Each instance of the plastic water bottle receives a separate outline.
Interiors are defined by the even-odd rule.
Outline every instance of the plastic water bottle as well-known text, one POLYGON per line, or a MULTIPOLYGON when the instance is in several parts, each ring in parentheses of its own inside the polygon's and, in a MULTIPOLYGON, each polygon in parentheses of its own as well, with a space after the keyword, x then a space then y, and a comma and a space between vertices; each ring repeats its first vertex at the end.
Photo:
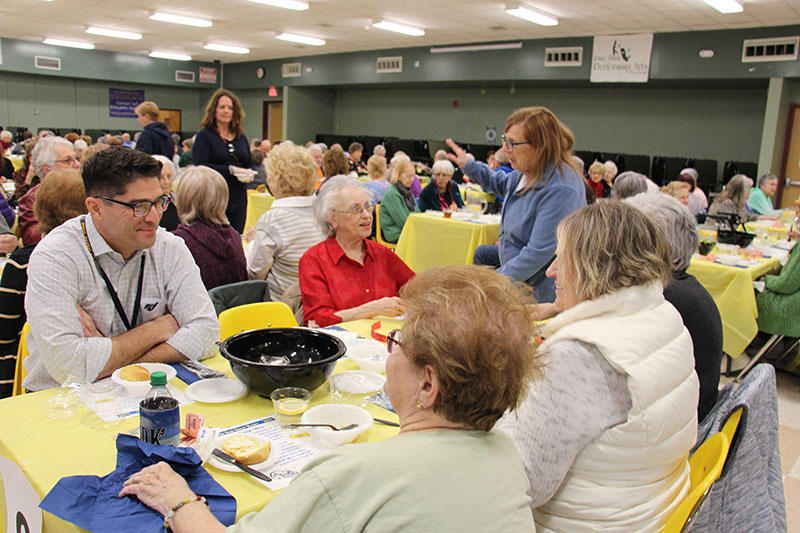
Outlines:
POLYGON ((180 417, 178 401, 170 394, 166 387, 167 380, 164 371, 154 371, 150 377, 151 389, 140 403, 140 437, 143 441, 154 444, 178 446, 180 439, 180 417))

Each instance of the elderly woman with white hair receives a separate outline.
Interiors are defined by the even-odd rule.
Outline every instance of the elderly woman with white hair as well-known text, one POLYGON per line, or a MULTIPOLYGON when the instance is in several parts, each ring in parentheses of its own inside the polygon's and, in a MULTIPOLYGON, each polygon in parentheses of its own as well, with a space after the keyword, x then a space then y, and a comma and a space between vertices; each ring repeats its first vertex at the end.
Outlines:
POLYGON ((451 162, 447 160, 440 160, 433 163, 432 171, 433 177, 429 184, 421 191, 419 199, 419 205, 420 211, 434 210, 438 211, 449 210, 456 210, 464 206, 458 185, 452 180, 455 168, 451 162))
POLYGON ((759 215, 770 215, 781 216, 782 210, 773 208, 771 198, 776 193, 778 186, 778 177, 772 174, 764 174, 758 180, 758 186, 751 189, 749 197, 746 204, 750 211, 759 215))
POLYGON ((171 197, 172 200, 163 213, 159 225, 169 231, 174 231, 181 222, 179 216, 172 188, 176 177, 175 167, 172 161, 168 158, 159 154, 151 156, 162 164, 161 174, 159 179, 159 183, 163 194, 171 197))
POLYGON ((397 316, 406 312, 403 303, 397 295, 400 288, 414 276, 414 272, 394 253, 386 247, 368 239, 371 233, 374 207, 368 190, 360 180, 344 176, 335 176, 328 179, 314 201, 313 209, 318 225, 327 234, 327 239, 309 249, 299 261, 299 278, 305 321, 322 326, 379 315, 397 316))
POLYGON ((709 209, 708 214, 713 215, 728 213, 733 213, 738 214, 742 222, 753 221, 761 219, 774 220, 778 217, 774 215, 760 215, 748 212, 746 205, 749 198, 751 189, 753 186, 753 180, 744 174, 737 174, 731 178, 722 191, 714 200, 709 209))
POLYGON ((226 215, 226 208, 228 204, 228 187, 222 175, 209 167, 201 166, 193 166, 187 168, 184 172, 176 194, 177 209, 181 222, 173 233, 184 239, 199 269, 204 284, 207 290, 219 286, 247 280, 246 262, 240 234, 231 226, 226 215))
POLYGON ((663 194, 647 194, 626 201, 651 217, 664 234, 671 260, 672 270, 672 280, 664 290, 664 296, 679 312, 692 339, 696 372, 700 382, 700 392, 698 406, 698 421, 702 421, 716 402, 723 348, 723 334, 720 314, 716 304, 706 289, 691 275, 687 273, 691 259, 698 247, 698 237, 694 219, 685 207, 674 198, 663 194))

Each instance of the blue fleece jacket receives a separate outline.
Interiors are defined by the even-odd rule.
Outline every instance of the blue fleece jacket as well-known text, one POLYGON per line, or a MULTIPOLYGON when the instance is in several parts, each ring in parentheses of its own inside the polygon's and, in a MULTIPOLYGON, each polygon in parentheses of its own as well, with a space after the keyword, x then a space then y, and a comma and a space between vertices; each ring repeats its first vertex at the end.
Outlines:
MULTIPOLYGON (((554 256, 556 248, 556 229, 560 221, 568 215, 586 205, 585 190, 582 178, 571 168, 558 168, 550 163, 546 165, 542 175, 533 188, 525 193, 516 191, 524 174, 516 170, 507 173, 490 170, 486 164, 471 159, 462 170, 485 190, 505 198, 501 214, 500 235, 499 240, 500 272, 520 281, 526 281, 546 267, 554 256)), ((545 279, 536 288, 539 301, 552 302, 555 298, 555 284, 553 279, 545 279)))

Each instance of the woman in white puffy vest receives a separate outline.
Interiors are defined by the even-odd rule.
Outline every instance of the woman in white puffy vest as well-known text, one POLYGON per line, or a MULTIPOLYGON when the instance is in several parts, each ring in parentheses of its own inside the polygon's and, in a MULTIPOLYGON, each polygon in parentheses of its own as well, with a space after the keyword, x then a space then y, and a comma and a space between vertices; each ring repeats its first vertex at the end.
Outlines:
POLYGON ((670 257, 662 232, 645 214, 622 202, 608 201, 587 206, 564 219, 558 227, 557 257, 546 274, 556 280, 556 302, 540 306, 539 316, 558 313, 542 330, 545 379, 530 383, 528 397, 521 408, 500 420, 497 427, 511 434, 522 457, 531 483, 532 506, 538 531, 611 531, 615 532, 658 531, 687 492, 689 484, 688 453, 695 441, 697 424, 698 380, 695 373, 691 339, 676 309, 663 298, 663 288, 671 279, 670 257))

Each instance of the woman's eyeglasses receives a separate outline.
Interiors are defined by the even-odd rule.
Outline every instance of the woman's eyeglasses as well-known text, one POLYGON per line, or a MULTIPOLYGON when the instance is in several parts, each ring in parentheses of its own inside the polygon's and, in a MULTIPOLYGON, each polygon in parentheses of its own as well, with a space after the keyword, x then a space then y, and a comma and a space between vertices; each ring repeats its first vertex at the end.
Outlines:
POLYGON ((523 141, 517 142, 511 141, 507 138, 505 134, 501 134, 501 139, 504 145, 510 146, 509 147, 511 152, 512 151, 513 151, 515 147, 519 145, 532 144, 532 142, 530 141, 523 141))
POLYGON ((351 206, 345 210, 337 210, 335 211, 341 213, 345 214, 360 215, 364 209, 370 213, 374 212, 374 205, 368 202, 363 205, 355 204, 351 206))
POLYGON ((402 347, 403 341, 403 337, 402 330, 398 329, 394 329, 388 333, 387 338, 387 348, 389 353, 392 352, 395 345, 402 347))

